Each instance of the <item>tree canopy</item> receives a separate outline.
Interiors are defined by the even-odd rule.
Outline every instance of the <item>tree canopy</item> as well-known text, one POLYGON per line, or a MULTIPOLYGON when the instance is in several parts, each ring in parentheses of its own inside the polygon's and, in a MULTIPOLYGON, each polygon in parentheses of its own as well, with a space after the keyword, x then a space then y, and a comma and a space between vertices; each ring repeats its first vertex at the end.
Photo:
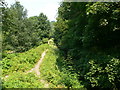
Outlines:
POLYGON ((58 10, 58 16, 57 21, 55 24, 55 40, 56 44, 61 50, 62 51, 66 61, 68 61, 68 65, 72 65, 72 66, 76 71, 78 74, 79 80, 88 88, 94 87, 103 88, 119 88, 120 79, 119 78, 120 69, 118 69, 120 65, 120 54, 119 56, 120 48, 120 23, 119 25, 120 19, 120 2, 108 2, 110 3, 100 2, 62 2, 62 3, 58 10))
POLYGON ((20 2, 16 1, 18 2, 14 2, 16 3, 10 6, 12 7, 8 8, 4 8, 3 11, 3 15, 2 19, 3 25, 2 29, 3 33, 3 47, 4 49, 2 50, 11 50, 20 52, 25 51, 35 46, 37 46, 41 44, 42 44, 43 37, 44 38, 49 38, 49 34, 50 28, 51 30, 49 19, 48 21, 47 16, 42 13, 41 12, 39 16, 35 16, 28 18, 27 17, 27 11, 20 3, 20 2))

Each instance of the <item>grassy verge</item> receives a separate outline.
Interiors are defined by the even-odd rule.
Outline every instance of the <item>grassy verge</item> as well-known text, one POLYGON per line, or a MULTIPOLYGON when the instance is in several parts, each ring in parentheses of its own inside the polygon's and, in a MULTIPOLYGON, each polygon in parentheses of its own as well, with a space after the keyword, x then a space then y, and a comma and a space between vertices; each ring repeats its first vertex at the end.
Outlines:
POLYGON ((81 88, 83 87, 78 80, 77 75, 76 73, 71 73, 69 69, 68 71, 68 67, 70 66, 66 66, 65 63, 64 59, 60 56, 60 52, 59 52, 58 48, 57 48, 53 46, 50 47, 52 48, 50 48, 45 56, 43 61, 40 67, 41 77, 42 78, 48 81, 50 85, 51 88, 69 88, 67 87, 76 88, 81 88))

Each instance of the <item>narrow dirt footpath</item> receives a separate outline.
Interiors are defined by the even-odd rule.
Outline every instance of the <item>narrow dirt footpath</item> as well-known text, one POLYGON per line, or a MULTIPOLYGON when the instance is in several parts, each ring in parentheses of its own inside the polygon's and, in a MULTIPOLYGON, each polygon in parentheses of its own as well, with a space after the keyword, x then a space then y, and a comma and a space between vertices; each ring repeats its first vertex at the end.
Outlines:
POLYGON ((39 68, 43 60, 45 55, 47 54, 45 53, 49 50, 47 50, 43 52, 41 56, 43 56, 41 58, 35 66, 34 70, 37 76, 38 74, 40 77, 40 72, 39 68))
POLYGON ((25 72, 27 73, 32 72, 34 71, 37 76, 40 76, 40 70, 39 69, 41 64, 43 60, 45 55, 46 55, 46 53, 48 50, 49 49, 45 50, 42 54, 40 59, 37 63, 34 68, 33 68, 29 71, 25 72))
MULTIPOLYGON (((40 66, 43 60, 45 55, 46 55, 46 53, 48 50, 49 49, 45 50, 42 54, 40 59, 35 66, 35 67, 30 70, 31 71, 29 71, 25 73, 33 72, 34 71, 37 77, 40 77, 40 66)), ((44 83, 44 88, 48 88, 49 86, 49 85, 45 80, 41 79, 40 78, 40 82, 44 83)))

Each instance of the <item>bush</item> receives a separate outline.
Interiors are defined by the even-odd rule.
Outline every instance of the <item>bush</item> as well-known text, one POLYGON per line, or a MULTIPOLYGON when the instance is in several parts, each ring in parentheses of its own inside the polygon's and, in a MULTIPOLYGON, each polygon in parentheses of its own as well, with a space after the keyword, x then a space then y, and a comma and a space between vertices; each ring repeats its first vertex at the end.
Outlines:
POLYGON ((43 38, 42 41, 43 44, 48 43, 48 38, 43 38))
POLYGON ((89 72, 85 75, 86 79, 88 79, 91 83, 92 87, 96 87, 98 86, 102 88, 107 88, 105 87, 110 88, 114 88, 118 87, 118 83, 120 82, 120 67, 119 69, 120 65, 120 60, 115 58, 113 58, 105 65, 107 66, 103 67, 102 64, 97 63, 93 60, 92 60, 89 62, 90 66, 89 72))

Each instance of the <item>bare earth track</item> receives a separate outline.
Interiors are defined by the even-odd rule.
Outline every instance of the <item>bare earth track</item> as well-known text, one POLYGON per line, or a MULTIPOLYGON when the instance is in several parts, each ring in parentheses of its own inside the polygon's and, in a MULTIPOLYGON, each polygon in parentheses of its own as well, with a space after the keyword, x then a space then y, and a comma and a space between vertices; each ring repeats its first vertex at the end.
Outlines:
POLYGON ((39 69, 41 64, 43 60, 45 55, 47 54, 45 53, 49 50, 45 50, 42 54, 40 59, 37 64, 36 64, 34 68, 33 68, 29 71, 25 72, 27 73, 32 72, 34 71, 38 77, 39 75, 40 77, 40 73, 39 69))
MULTIPOLYGON (((48 50, 49 49, 45 50, 42 54, 40 59, 36 65, 34 65, 36 66, 29 71, 25 73, 33 72, 34 71, 37 77, 40 77, 40 70, 39 69, 41 64, 43 60, 45 55, 46 55, 46 53, 48 50)), ((49 85, 45 80, 41 79, 40 78, 40 82, 44 83, 44 87, 47 88, 49 87, 49 85)))

